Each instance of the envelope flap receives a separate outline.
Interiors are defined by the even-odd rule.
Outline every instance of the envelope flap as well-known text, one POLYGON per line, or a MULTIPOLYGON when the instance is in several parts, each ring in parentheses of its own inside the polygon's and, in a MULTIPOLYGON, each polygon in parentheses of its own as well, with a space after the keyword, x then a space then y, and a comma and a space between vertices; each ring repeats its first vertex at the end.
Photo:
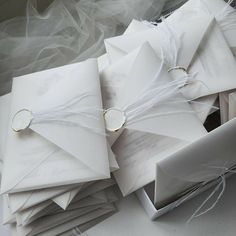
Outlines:
MULTIPOLYGON (((162 79, 162 73, 159 77, 159 70, 161 70, 162 62, 156 55, 149 43, 145 43, 133 52, 129 54, 122 60, 123 64, 123 69, 125 72, 126 68, 126 60, 130 58, 135 57, 135 59, 127 72, 126 77, 124 84, 121 89, 117 93, 117 99, 119 102, 119 107, 122 108, 134 102, 141 96, 144 91, 150 87, 156 79, 157 84, 162 79)), ((171 80, 169 76, 165 73, 164 77, 165 83, 171 80)))
MULTIPOLYGON (((135 102, 141 97, 145 89, 151 88, 154 86, 159 86, 164 82, 165 84, 171 81, 171 79, 166 68, 162 65, 162 61, 156 55, 149 43, 144 43, 142 46, 124 57, 119 61, 110 66, 110 73, 103 72, 103 78, 110 77, 112 73, 114 74, 126 71, 126 77, 124 80, 123 85, 116 89, 116 93, 114 105, 122 109, 135 102), (127 61, 129 61, 132 60, 133 62, 129 69, 127 67, 127 61)), ((148 132, 184 140, 191 142, 206 134, 206 131, 190 106, 181 95, 174 94, 173 98, 165 102, 148 111, 150 115, 156 114, 157 115, 149 119, 146 119, 127 126, 127 128, 144 132, 148 132)), ((112 136, 116 137, 119 136, 118 132, 112 136)))
POLYGON ((116 62, 121 58, 116 56, 119 51, 125 52, 126 54, 136 49, 146 42, 149 42, 152 47, 154 48, 155 52, 159 51, 159 56, 161 52, 160 47, 160 46, 157 42, 159 41, 159 37, 158 32, 156 29, 148 29, 147 27, 147 30, 139 32, 132 34, 123 35, 114 37, 107 39, 104 41, 106 46, 107 53, 110 61, 112 64, 116 62))
POLYGON ((206 130, 198 118, 195 113, 187 102, 178 104, 173 101, 169 103, 165 103, 149 111, 150 118, 141 120, 129 126, 129 128, 133 130, 165 136, 170 137, 189 142, 193 142, 207 134, 206 130))
POLYGON ((78 193, 81 190, 82 186, 83 185, 77 187, 77 188, 70 191, 66 192, 65 193, 53 198, 52 200, 59 206, 63 209, 66 210, 66 209, 74 198, 78 193))
POLYGON ((120 57, 116 55, 121 51, 128 53, 135 49, 145 42, 149 42, 158 56, 162 56, 162 50, 166 51, 165 52, 165 56, 171 58, 177 53, 177 61, 169 61, 170 66, 181 66, 187 69, 191 63, 198 48, 204 38, 214 19, 214 17, 207 12, 199 10, 196 5, 194 9, 189 9, 186 4, 179 9, 170 16, 163 22, 159 24, 157 28, 151 28, 137 33, 124 35, 111 38, 105 40, 105 45, 107 45, 107 51, 110 61, 113 63, 120 59, 120 57), (188 17, 188 21, 182 20, 186 19, 186 15, 188 17))
MULTIPOLYGON (((47 85, 47 91, 42 94, 38 91, 38 95, 34 101, 32 101, 31 109, 33 116, 33 120, 30 126, 31 129, 79 160, 87 166, 103 174, 107 175, 109 168, 106 144, 103 118, 102 113, 102 106, 99 81, 96 60, 94 59, 60 68, 43 72, 35 77, 43 77, 45 73, 49 73, 49 79, 58 79, 47 85), (94 150, 96 150, 96 156, 100 158, 94 169, 95 154, 94 150)), ((39 86, 41 82, 32 81, 31 86, 39 86)))

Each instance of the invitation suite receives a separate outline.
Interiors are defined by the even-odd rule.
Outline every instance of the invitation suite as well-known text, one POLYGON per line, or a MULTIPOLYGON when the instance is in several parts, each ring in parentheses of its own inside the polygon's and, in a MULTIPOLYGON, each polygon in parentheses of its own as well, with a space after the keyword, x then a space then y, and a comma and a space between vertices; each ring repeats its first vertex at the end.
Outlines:
POLYGON ((161 160, 185 146, 203 136, 207 133, 201 122, 196 115, 187 101, 180 92, 179 86, 185 86, 185 80, 172 81, 170 76, 161 59, 157 57, 151 46, 147 42, 140 47, 101 72, 101 80, 103 92, 103 101, 105 108, 105 117, 106 127, 108 131, 108 140, 111 145, 118 162, 120 169, 114 172, 115 178, 123 194, 126 195, 149 183, 155 179, 155 163, 161 160))
POLYGON ((235 60, 215 19, 210 13, 202 8, 197 1, 189 1, 155 27, 152 24, 147 30, 143 30, 134 34, 128 34, 119 36, 105 40, 106 49, 111 63, 113 63, 121 58, 125 54, 132 51, 146 41, 149 42, 159 57, 164 56, 167 68, 171 73, 173 79, 185 77, 189 77, 189 85, 183 88, 182 92, 187 99, 194 99, 235 88, 235 81, 234 76, 235 70, 235 60))

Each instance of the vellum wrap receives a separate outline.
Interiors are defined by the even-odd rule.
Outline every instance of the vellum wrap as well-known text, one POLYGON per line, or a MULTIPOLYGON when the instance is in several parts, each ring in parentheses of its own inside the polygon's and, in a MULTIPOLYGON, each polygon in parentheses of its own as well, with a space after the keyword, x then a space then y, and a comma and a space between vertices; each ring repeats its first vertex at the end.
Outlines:
MULTIPOLYGON (((119 60, 120 56, 133 50, 145 42, 148 41, 159 56, 164 55, 167 67, 170 69, 177 66, 183 67, 188 72, 190 84, 181 90, 187 99, 194 99, 232 89, 236 86, 234 76, 236 70, 234 58, 213 16, 201 8, 201 5, 197 0, 193 7, 193 0, 185 4, 157 26, 135 34, 129 35, 123 35, 105 40, 106 49, 111 63, 115 61, 119 60)), ((172 70, 172 75, 173 79, 177 79, 187 75, 179 70, 172 70)))
POLYGON ((222 176, 226 173, 231 171, 231 169, 235 167, 236 161, 235 154, 236 150, 234 140, 236 133, 236 119, 233 119, 220 127, 220 128, 211 132, 204 137, 186 147, 169 157, 164 159, 157 164, 156 172, 155 201, 156 206, 160 208, 177 199, 184 194, 184 192, 190 191, 194 188, 203 186, 210 181, 214 180, 222 176))
MULTIPOLYGON (((76 188, 77 189, 81 186, 79 185, 67 185, 69 186, 56 187, 48 189, 30 191, 8 194, 9 196, 9 201, 11 208, 12 213, 23 210, 36 205, 44 201, 58 197, 58 198, 64 196, 65 192, 69 191, 76 188)), ((65 198, 65 202, 67 202, 69 198, 65 198)), ((61 205, 63 205, 62 202, 61 205)))
POLYGON ((67 66, 36 73, 16 78, 13 85, 12 93, 11 120, 14 116, 16 112, 24 108, 32 110, 33 114, 39 111, 47 111, 51 112, 55 107, 62 105, 82 93, 92 93, 93 96, 85 98, 78 102, 73 102, 73 109, 80 111, 80 108, 88 108, 96 115, 96 119, 90 118, 79 114, 72 117, 79 125, 70 125, 71 117, 68 117, 69 122, 51 122, 46 120, 41 123, 33 123, 28 130, 16 133, 9 127, 6 155, 2 180, 2 192, 17 192, 64 185, 66 184, 81 183, 98 179, 109 178, 110 174, 106 138, 104 135, 104 125, 99 81, 96 60, 92 59, 81 63, 67 66), (89 129, 80 126, 80 123, 89 125, 89 129), (95 157, 100 159, 94 167, 95 157), (93 129, 98 129, 100 133, 93 132, 93 129), (67 82, 69 77, 70 83, 67 82))
MULTIPOLYGON (((11 213, 15 213, 16 211, 20 211, 38 204, 55 196, 57 196, 55 199, 58 205, 63 207, 70 202, 72 196, 66 196, 66 194, 61 194, 67 191, 76 187, 76 191, 79 187, 78 185, 69 185, 67 186, 57 187, 49 189, 40 190, 28 192, 24 192, 4 195, 4 216, 3 223, 5 224, 10 223, 15 220, 15 216, 11 213)), ((9 119, 11 99, 11 94, 8 94, 0 97, 0 111, 1 115, 0 130, 1 135, 0 136, 0 150, 3 163, 5 147, 6 138, 9 124, 9 119)))
MULTIPOLYGON (((215 111, 215 109, 214 104, 218 96, 218 94, 213 94, 215 95, 211 95, 199 98, 200 99, 195 99, 191 104, 192 107, 196 112, 199 118, 202 122, 203 124, 208 116, 208 115, 215 111)), ((154 27, 156 27, 149 24, 151 23, 147 22, 143 21, 143 22, 135 20, 132 20, 132 21, 124 33, 124 35, 129 35, 133 34, 150 29, 150 26, 154 27)), ((117 51, 112 49, 112 54, 110 55, 111 61, 113 61, 113 57, 115 57, 115 60, 119 60, 124 56, 127 54, 118 50, 117 51)), ((99 61, 100 61, 102 65, 104 65, 107 63, 103 62, 109 60, 108 55, 106 55, 102 57, 104 58, 99 58, 98 62, 99 61)), ((104 70, 105 66, 99 66, 103 69, 100 70, 104 70)), ((110 49, 108 49, 109 53, 110 49)))
POLYGON ((106 110, 112 107, 120 109, 129 105, 131 108, 133 104, 137 104, 135 110, 144 110, 145 114, 133 114, 134 119, 130 121, 129 110, 125 111, 127 115, 127 121, 123 129, 117 132, 108 134, 108 139, 116 156, 120 169, 113 173, 123 194, 126 195, 149 183, 155 179, 155 168, 152 168, 155 163, 201 137, 207 133, 202 124, 193 111, 188 103, 179 92, 178 84, 173 84, 167 70, 163 65, 162 60, 158 58, 149 44, 145 43, 140 47, 117 62, 102 71, 101 76, 103 95, 103 103, 106 110), (146 90, 149 95, 154 94, 148 99, 144 95, 146 90), (151 92, 156 89, 159 97, 151 92), (164 84, 166 89, 158 91, 164 84))

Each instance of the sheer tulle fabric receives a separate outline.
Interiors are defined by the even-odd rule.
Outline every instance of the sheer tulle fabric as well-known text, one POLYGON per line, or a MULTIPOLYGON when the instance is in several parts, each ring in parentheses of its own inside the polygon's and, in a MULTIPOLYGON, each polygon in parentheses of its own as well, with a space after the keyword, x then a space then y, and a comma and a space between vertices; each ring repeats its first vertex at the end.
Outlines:
POLYGON ((158 1, 154 0, 82 0, 78 1, 70 0, 60 0, 54 1, 42 14, 38 13, 35 0, 27 2, 26 16, 13 18, 0 24, 0 95, 10 91, 11 81, 13 77, 42 70, 59 66, 84 60, 90 57, 96 57, 104 53, 104 39, 121 33, 133 18, 142 19, 153 20, 158 17, 164 4, 165 0, 158 1))

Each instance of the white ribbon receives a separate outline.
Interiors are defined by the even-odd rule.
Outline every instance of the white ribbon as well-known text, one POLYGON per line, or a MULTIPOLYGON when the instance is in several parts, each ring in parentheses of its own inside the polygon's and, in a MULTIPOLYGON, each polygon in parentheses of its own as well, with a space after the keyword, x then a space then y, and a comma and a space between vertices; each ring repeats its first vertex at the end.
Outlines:
POLYGON ((73 107, 82 101, 82 100, 96 95, 94 95, 89 93, 83 93, 71 99, 64 103, 47 110, 47 109, 44 110, 39 112, 35 111, 29 111, 32 115, 32 119, 29 124, 27 128, 29 128, 33 125, 35 124, 50 123, 50 122, 60 124, 71 126, 79 126, 90 131, 95 133, 104 135, 104 133, 99 129, 98 128, 89 126, 85 121, 91 119, 95 120, 99 120, 98 113, 103 111, 102 109, 95 107, 84 107, 82 106, 74 108, 73 107), (83 119, 78 119, 78 117, 85 118, 84 122, 83 119))

